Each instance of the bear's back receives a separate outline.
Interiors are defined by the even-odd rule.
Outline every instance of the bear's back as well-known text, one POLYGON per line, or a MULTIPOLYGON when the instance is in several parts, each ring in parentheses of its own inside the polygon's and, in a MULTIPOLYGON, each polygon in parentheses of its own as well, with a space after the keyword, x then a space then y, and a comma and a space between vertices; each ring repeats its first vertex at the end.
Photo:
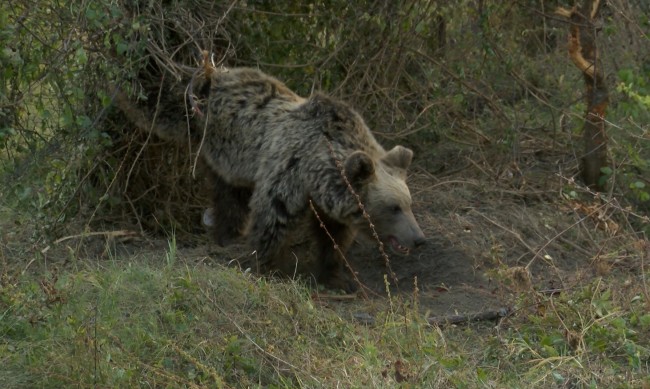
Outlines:
POLYGON ((299 147, 309 149, 321 143, 318 139, 325 137, 330 143, 337 157, 344 157, 351 152, 359 150, 366 152, 374 158, 379 158, 386 152, 376 140, 359 114, 348 104, 330 96, 317 92, 306 99, 299 96, 277 79, 253 68, 233 68, 216 72, 211 81, 210 98, 211 122, 216 125, 216 129, 224 138, 237 139, 242 148, 254 143, 256 149, 262 148, 273 139, 279 141, 284 138, 286 147, 299 147))
POLYGON ((379 158, 384 155, 385 151, 381 145, 377 142, 374 136, 359 113, 348 104, 342 101, 321 93, 316 93, 311 96, 297 109, 306 121, 316 122, 323 136, 344 156, 353 151, 363 151, 374 157, 379 158))

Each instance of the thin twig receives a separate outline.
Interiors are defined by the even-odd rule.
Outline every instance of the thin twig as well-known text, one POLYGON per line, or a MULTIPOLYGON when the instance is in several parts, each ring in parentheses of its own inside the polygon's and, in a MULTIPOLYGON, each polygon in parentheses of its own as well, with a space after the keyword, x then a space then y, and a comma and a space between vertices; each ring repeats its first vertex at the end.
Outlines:
POLYGON ((127 236, 136 236, 140 235, 137 232, 128 230, 120 230, 116 231, 103 231, 84 233, 63 237, 53 242, 54 244, 58 244, 67 240, 78 238, 85 238, 91 236, 105 236, 111 238, 127 236))
POLYGON ((537 257, 539 257, 540 253, 554 241, 567 232, 584 221, 585 220, 595 214, 603 208, 610 204, 612 200, 610 200, 605 203, 599 206, 591 212, 580 219, 563 230, 558 233, 544 244, 540 249, 535 252, 533 257, 525 267, 528 270, 537 257))
POLYGON ((373 238, 377 241, 379 250, 385 262, 385 264, 398 290, 399 288, 397 277, 390 264, 390 260, 384 249, 384 245, 375 229, 370 216, 365 209, 360 197, 356 192, 349 181, 345 173, 344 167, 341 161, 335 157, 333 147, 330 141, 328 139, 328 147, 331 155, 335 162, 336 166, 339 170, 348 190, 355 198, 364 218, 365 218, 372 233, 373 238))
POLYGON ((125 192, 128 187, 131 175, 139 159, 150 140, 152 134, 155 130, 157 117, 160 110, 160 104, 164 82, 164 74, 163 79, 160 83, 160 87, 158 93, 157 99, 156 108, 153 115, 147 137, 138 151, 134 160, 127 174, 125 181, 125 192))
POLYGON ((309 201, 309 205, 311 209, 318 221, 320 226, 325 232, 331 241, 335 249, 342 259, 346 267, 347 268, 357 284, 359 285, 364 298, 368 300, 368 296, 365 291, 366 287, 358 278, 354 270, 348 261, 337 242, 330 233, 327 228, 324 222, 323 222, 313 204, 311 198, 309 201))

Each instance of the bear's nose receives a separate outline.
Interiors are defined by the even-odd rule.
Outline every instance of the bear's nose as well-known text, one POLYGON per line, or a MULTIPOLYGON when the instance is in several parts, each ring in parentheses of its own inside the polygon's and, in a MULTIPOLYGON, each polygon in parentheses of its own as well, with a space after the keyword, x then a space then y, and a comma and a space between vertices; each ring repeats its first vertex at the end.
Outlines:
POLYGON ((417 238, 414 242, 415 247, 418 247, 424 245, 426 243, 426 239, 423 237, 419 237, 421 238, 417 238))

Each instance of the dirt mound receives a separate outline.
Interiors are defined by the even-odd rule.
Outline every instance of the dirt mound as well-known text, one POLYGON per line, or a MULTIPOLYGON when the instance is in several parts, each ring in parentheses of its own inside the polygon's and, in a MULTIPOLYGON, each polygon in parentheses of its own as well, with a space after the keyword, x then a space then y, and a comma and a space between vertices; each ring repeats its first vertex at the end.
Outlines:
MULTIPOLYGON (((390 284, 391 295, 413 295, 416 285, 421 308, 435 315, 479 312, 509 306, 518 292, 532 288, 538 291, 569 288, 575 281, 596 276, 598 267, 593 264, 600 247, 596 244, 604 235, 614 233, 603 228, 604 218, 598 225, 598 217, 583 213, 587 206, 577 207, 578 202, 562 196, 561 181, 554 172, 539 169, 536 173, 547 185, 544 190, 525 185, 518 189, 501 187, 488 181, 475 169, 467 169, 442 178, 433 178, 430 174, 418 173, 410 177, 414 201, 414 211, 428 239, 427 244, 408 256, 389 255, 388 266, 375 241, 360 239, 346 256, 371 297, 386 296, 386 281, 390 284), (548 185, 551 181, 559 185, 548 185)), ((191 250, 206 250, 205 254, 218 262, 245 267, 252 266, 248 250, 243 244, 220 249, 209 243, 191 250)), ((620 244, 619 237, 611 236, 610 244, 620 244)))

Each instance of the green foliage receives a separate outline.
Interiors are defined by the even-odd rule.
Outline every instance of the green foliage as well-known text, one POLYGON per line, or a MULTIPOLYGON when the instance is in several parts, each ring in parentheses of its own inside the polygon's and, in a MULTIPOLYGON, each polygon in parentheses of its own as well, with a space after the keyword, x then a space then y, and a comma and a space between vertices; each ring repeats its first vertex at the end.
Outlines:
MULTIPOLYGON (((545 364, 559 367, 553 373, 554 378, 565 381, 559 378, 575 375, 575 369, 581 366, 588 366, 598 362, 602 355, 607 355, 606 368, 612 372, 637 371, 644 371, 650 359, 650 344, 646 335, 648 327, 643 323, 648 320, 641 297, 637 295, 627 302, 614 300, 613 290, 603 285, 602 280, 598 280, 573 293, 563 293, 558 297, 546 298, 538 303, 537 312, 529 317, 529 323, 519 327, 513 339, 518 346, 519 358, 524 357, 539 361, 538 365, 545 364)), ((527 373, 534 377, 547 373, 532 370, 527 373)))
POLYGON ((650 84, 647 77, 641 76, 630 69, 624 69, 618 72, 619 82, 615 90, 621 95, 621 99, 617 104, 614 115, 623 119, 625 124, 621 127, 613 126, 612 131, 620 137, 620 147, 613 150, 620 161, 619 178, 624 189, 628 190, 629 195, 641 210, 650 210, 650 194, 648 187, 650 183, 647 179, 650 174, 650 143, 648 139, 650 128, 647 124, 650 120, 650 84))
POLYGON ((79 202, 73 201, 74 197, 95 203, 100 199, 87 184, 88 176, 102 169, 109 180, 112 174, 109 169, 96 162, 112 144, 112 138, 101 124, 110 100, 107 96, 107 82, 126 78, 138 71, 138 67, 124 68, 119 57, 141 55, 142 51, 134 36, 142 27, 128 20, 119 6, 112 1, 99 2, 85 2, 68 5, 53 3, 46 7, 34 7, 27 2, 13 2, 1 5, 0 46, 4 48, 0 54, 0 145, 4 153, 0 156, 0 165, 5 173, 4 177, 7 194, 11 196, 14 206, 33 217, 33 221, 46 232, 80 210, 79 202), (131 46, 124 47, 125 40, 131 42, 131 46))
POLYGON ((635 120, 640 120, 647 119, 650 114, 650 84, 648 78, 637 74, 631 69, 623 69, 618 73, 619 81, 616 88, 618 92, 622 93, 628 98, 619 103, 623 112, 635 120))

